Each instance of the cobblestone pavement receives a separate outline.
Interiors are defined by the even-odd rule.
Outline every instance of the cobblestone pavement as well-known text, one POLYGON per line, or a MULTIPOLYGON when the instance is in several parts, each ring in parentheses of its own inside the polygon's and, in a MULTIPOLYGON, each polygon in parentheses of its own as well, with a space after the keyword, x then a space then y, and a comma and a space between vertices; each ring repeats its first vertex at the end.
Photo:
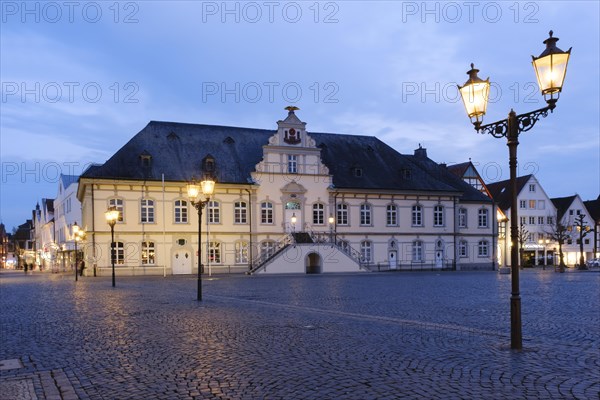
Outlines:
POLYGON ((72 276, 0 271, 0 399, 357 399, 522 399, 598 399, 600 395, 600 272, 557 272, 524 270, 521 275, 524 351, 510 351, 509 316, 510 276, 489 272, 387 273, 305 276, 220 276, 204 280, 204 302, 196 303, 196 277, 117 277, 117 288, 111 288, 110 279, 85 277, 74 283, 72 276))

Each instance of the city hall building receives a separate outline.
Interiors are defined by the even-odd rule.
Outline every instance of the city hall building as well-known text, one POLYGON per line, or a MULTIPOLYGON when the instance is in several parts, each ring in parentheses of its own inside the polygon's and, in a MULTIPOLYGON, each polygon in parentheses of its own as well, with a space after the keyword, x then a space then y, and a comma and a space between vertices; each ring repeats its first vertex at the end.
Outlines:
POLYGON ((311 132, 295 113, 296 107, 287 107, 288 115, 272 130, 152 121, 102 165, 93 165, 80 176, 78 191, 86 240, 83 244, 87 274, 111 275, 111 231, 104 214, 109 207, 117 207, 120 216, 114 227, 116 275, 165 275, 198 273, 198 214, 187 195, 187 184, 194 179, 210 178, 215 181, 214 192, 203 211, 201 229, 201 256, 204 273, 235 271, 253 273, 316 273, 419 269, 494 269, 496 265, 497 239, 496 209, 491 199, 449 171, 446 166, 432 161, 421 146, 410 155, 401 154, 375 137, 311 132))

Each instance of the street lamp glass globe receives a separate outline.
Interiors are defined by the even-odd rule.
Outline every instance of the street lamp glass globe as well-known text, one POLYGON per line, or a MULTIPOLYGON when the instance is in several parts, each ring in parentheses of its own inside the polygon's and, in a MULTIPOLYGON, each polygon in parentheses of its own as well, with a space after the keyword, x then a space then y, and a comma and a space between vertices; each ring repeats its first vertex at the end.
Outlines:
POLYGON ((532 56, 532 61, 536 74, 540 90, 547 102, 556 101, 562 88, 566 74, 567 67, 570 55, 571 48, 566 52, 556 47, 556 43, 559 39, 552 36, 554 32, 550 31, 549 36, 543 43, 546 44, 546 49, 537 57, 532 56))
POLYGON ((468 71, 469 78, 463 86, 458 86, 467 114, 473 123, 481 123, 486 112, 489 95, 489 90, 490 86, 489 77, 485 80, 480 79, 476 74, 480 71, 474 68, 474 64, 471 64, 471 70, 468 71))

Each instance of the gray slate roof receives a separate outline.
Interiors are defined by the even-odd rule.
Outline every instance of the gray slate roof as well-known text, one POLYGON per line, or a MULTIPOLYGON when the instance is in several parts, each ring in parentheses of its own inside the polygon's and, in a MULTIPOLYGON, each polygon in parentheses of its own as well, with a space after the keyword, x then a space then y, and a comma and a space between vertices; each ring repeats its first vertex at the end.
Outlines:
MULTIPOLYGON (((512 200, 512 191, 510 188, 510 179, 506 180, 488 184, 486 184, 487 188, 495 202, 497 203, 499 208, 504 211, 510 209, 512 200)), ((517 177, 516 181, 517 185, 517 194, 520 193, 523 188, 527 183, 532 176, 532 174, 521 176, 522 177, 517 177)))
MULTIPOLYGON (((82 174, 82 178, 126 179, 160 181, 163 173, 166 181, 187 181, 200 175, 202 160, 209 155, 215 159, 217 182, 247 184, 255 167, 263 158, 263 146, 268 145, 268 139, 277 132, 272 130, 167 122, 152 121, 102 165, 90 168, 82 174), (140 159, 143 155, 152 157, 150 165, 145 167, 140 159)), ((322 160, 333 176, 333 183, 336 188, 355 189, 462 192, 464 198, 489 202, 489 198, 451 174, 443 167, 430 160, 417 160, 412 156, 403 155, 375 137, 308 132, 321 150, 322 160), (363 169, 361 178, 355 175, 355 168, 363 169), (410 170, 410 180, 401 174, 405 170, 410 170)))

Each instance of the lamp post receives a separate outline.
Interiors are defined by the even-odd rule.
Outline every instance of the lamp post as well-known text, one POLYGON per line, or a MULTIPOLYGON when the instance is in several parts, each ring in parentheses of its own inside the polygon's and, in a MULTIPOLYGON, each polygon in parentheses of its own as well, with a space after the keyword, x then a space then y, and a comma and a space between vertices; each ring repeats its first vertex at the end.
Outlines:
POLYGON ((75 253, 75 263, 74 267, 75 273, 75 280, 77 283, 78 279, 78 273, 77 269, 78 261, 78 241, 79 227, 76 222, 75 222, 72 227, 73 237, 74 235, 75 253))
POLYGON ((188 197, 193 206, 197 209, 198 213, 198 261, 197 284, 197 301, 202 301, 202 280, 201 275, 202 271, 201 236, 202 224, 201 226, 202 215, 202 211, 206 204, 210 201, 210 197, 213 193, 215 184, 213 180, 206 179, 201 181, 199 185, 194 182, 187 185, 187 191, 188 197), (205 199, 201 200, 201 194, 204 195, 205 199))
POLYGON ((116 256, 115 251, 116 251, 115 247, 114 234, 114 227, 116 223, 119 218, 119 212, 116 206, 110 206, 105 213, 106 220, 110 227, 111 231, 111 255, 112 277, 112 287, 116 287, 115 276, 115 260, 116 256))
POLYGON ((489 78, 484 81, 477 76, 478 71, 471 63, 471 69, 466 73, 470 76, 465 84, 459 88, 467 113, 477 132, 490 134, 496 138, 506 138, 509 151, 509 156, 511 203, 511 265, 512 276, 511 305, 511 349, 522 349, 521 299, 519 289, 518 242, 517 183, 517 150, 519 134, 530 130, 541 117, 547 117, 549 112, 553 111, 560 94, 564 80, 571 49, 565 52, 556 47, 556 43, 559 39, 552 36, 554 32, 550 31, 549 36, 544 42, 546 48, 539 57, 531 57, 541 92, 547 102, 547 106, 518 116, 512 108, 506 119, 482 126, 483 117, 486 112, 490 85, 489 78))
POLYGON ((539 239, 538 242, 539 244, 544 246, 544 258, 543 269, 544 271, 547 264, 547 247, 550 241, 549 239, 539 239))
POLYGON ((74 239, 75 247, 75 281, 78 281, 78 242, 84 239, 85 233, 78 225, 77 222, 74 222, 72 229, 74 239))
POLYGON ((328 219, 329 226, 330 242, 332 246, 334 244, 333 235, 334 222, 335 222, 334 218, 331 214, 328 219))

